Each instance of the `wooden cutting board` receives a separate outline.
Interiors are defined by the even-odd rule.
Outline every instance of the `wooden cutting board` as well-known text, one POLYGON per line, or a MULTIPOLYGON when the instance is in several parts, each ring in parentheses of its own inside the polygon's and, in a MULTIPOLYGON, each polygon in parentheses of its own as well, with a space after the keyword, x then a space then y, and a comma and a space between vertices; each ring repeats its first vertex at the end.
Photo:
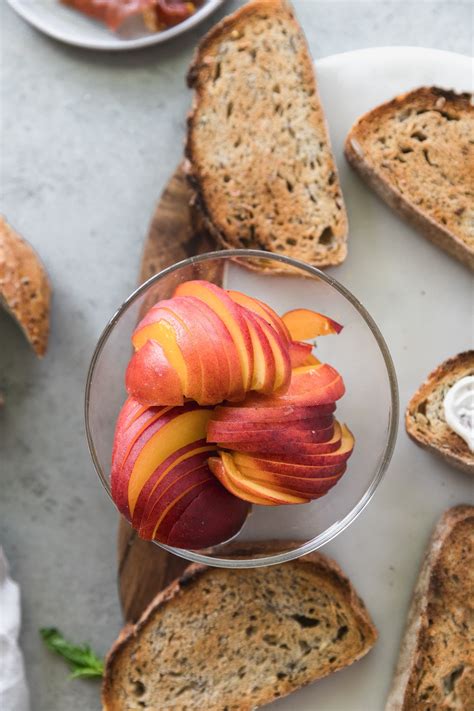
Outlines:
MULTIPOLYGON (((140 274, 140 284, 169 265, 190 257, 217 249, 215 244, 208 236, 194 229, 190 204, 191 196, 181 165, 175 172, 166 186, 156 207, 144 246, 140 274)), ((121 517, 118 534, 118 591, 124 617, 127 622, 135 622, 155 595, 180 574, 189 563, 183 559, 168 553, 157 545, 140 539, 125 519, 121 517)))

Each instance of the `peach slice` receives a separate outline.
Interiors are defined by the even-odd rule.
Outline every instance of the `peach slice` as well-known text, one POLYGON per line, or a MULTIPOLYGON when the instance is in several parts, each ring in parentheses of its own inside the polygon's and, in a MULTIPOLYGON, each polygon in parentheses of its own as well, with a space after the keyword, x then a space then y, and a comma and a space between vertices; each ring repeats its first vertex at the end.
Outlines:
POLYGON ((178 477, 207 465, 207 459, 215 453, 215 449, 201 441, 190 444, 178 450, 168 457, 153 473, 146 482, 139 494, 135 506, 132 519, 132 525, 139 526, 141 520, 146 517, 160 495, 162 489, 178 477))
MULTIPOLYGON (((220 459, 228 481, 240 490, 242 498, 249 496, 259 498, 275 504, 299 504, 308 503, 309 499, 297 496, 287 493, 283 494, 272 487, 268 485, 256 482, 244 476, 236 466, 231 455, 224 452, 220 452, 220 459)), ((219 470, 214 471, 214 459, 210 458, 210 467, 219 479, 219 470)), ((225 487, 225 478, 221 482, 225 487)))
POLYGON ((166 515, 180 499, 198 487, 201 491, 202 484, 212 481, 212 475, 206 463, 182 473, 178 469, 174 470, 160 483, 150 504, 144 511, 137 526, 138 521, 133 522, 139 533, 140 537, 147 539, 153 539, 166 515))
POLYGON ((343 396, 345 389, 342 378, 335 368, 326 364, 299 367, 293 370, 290 385, 286 393, 279 396, 261 396, 251 393, 245 400, 246 405, 253 407, 263 407, 289 405, 309 407, 332 403, 343 396))
POLYGON ((213 422, 218 422, 229 423, 232 427, 237 423, 242 423, 246 426, 253 426, 253 423, 268 423, 281 422, 285 423, 309 419, 314 419, 330 415, 335 411, 336 407, 334 403, 317 406, 301 407, 282 403, 281 406, 256 407, 252 406, 247 406, 245 402, 240 405, 230 406, 219 406, 214 409, 212 419, 213 422))
POLYGON ((168 545, 180 548, 198 549, 208 547, 225 541, 237 534, 242 527, 249 512, 249 503, 231 494, 215 479, 199 493, 183 512, 169 532, 167 540, 168 545))
POLYGON ((354 446, 354 437, 348 428, 344 425, 340 429, 338 424, 338 429, 343 432, 339 447, 331 452, 322 452, 311 456, 288 457, 284 460, 280 460, 277 456, 269 458, 257 455, 249 455, 239 452, 233 452, 234 461, 239 465, 289 474, 296 476, 317 475, 321 476, 325 474, 325 467, 336 467, 345 463, 352 453, 354 446))
POLYGON ((172 454, 177 450, 191 443, 204 439, 209 419, 211 415, 211 410, 205 409, 193 409, 182 412, 161 427, 142 447, 133 465, 128 484, 128 503, 131 517, 139 495, 146 482, 156 469, 172 454))
POLYGON ((319 478, 314 478, 306 477, 300 478, 288 476, 277 473, 259 470, 247 470, 239 466, 240 471, 246 476, 257 482, 261 482, 282 490, 287 491, 299 496, 305 496, 312 499, 318 498, 326 493, 338 482, 345 472, 345 468, 342 468, 338 474, 331 477, 319 478))
MULTIPOLYGON (((160 429, 170 422, 183 411, 177 408, 160 408, 150 407, 130 424, 127 419, 127 414, 133 405, 133 401, 127 400, 123 408, 116 427, 112 457, 111 478, 111 494, 118 508, 129 519, 130 513, 128 506, 128 489, 129 481, 134 464, 143 447, 147 444, 152 437, 156 436, 160 429)), ((182 410, 189 411, 191 406, 187 406, 182 410)), ((206 445, 202 437, 201 444, 206 445)))
POLYGON ((156 341, 148 341, 140 350, 134 353, 128 365, 126 373, 126 387, 128 394, 145 406, 158 404, 167 405, 182 405, 184 401, 182 380, 174 367, 167 358, 162 347, 156 341))
POLYGON ((343 327, 340 324, 326 316, 307 309, 296 309, 285 313, 282 317, 282 321, 286 326, 293 340, 298 341, 313 339, 317 337, 332 334, 339 334, 343 327))
POLYGON ((215 442, 219 443, 223 441, 230 443, 235 442, 235 449, 238 449, 241 443, 255 445, 255 450, 264 450, 267 445, 285 443, 290 441, 295 444, 304 443, 318 443, 331 440, 334 434, 334 423, 330 422, 326 427, 308 429, 289 424, 285 427, 283 424, 280 428, 271 429, 245 430, 220 430, 210 424, 208 428, 207 437, 207 442, 215 442))
POLYGON ((248 327, 252 345, 253 353, 253 370, 251 384, 251 389, 268 394, 272 393, 275 389, 276 371, 275 359, 269 342, 259 322, 252 313, 245 313, 245 317, 248 327))
POLYGON ((264 435, 274 433, 282 434, 289 427, 293 430, 302 433, 307 433, 317 429, 324 429, 330 426, 335 422, 332 414, 318 418, 313 418, 291 421, 246 422, 242 421, 220 421, 211 419, 208 426, 207 437, 208 441, 217 441, 230 433, 233 437, 239 434, 243 440, 247 434, 251 434, 256 432, 260 432, 264 435))
POLYGON ((202 404, 213 404, 229 397, 243 398, 245 392, 241 374, 240 359, 235 345, 228 330, 220 318, 204 303, 193 297, 176 297, 172 299, 160 302, 151 309, 140 325, 145 325, 158 319, 159 315, 166 319, 170 317, 178 320, 185 326, 188 345, 194 349, 190 359, 200 361, 203 381, 202 404))
MULTIPOLYGON (((162 347, 168 362, 172 364, 179 376, 184 396, 194 400, 201 404, 213 404, 217 401, 204 402, 203 393, 204 380, 202 362, 198 351, 195 346, 196 337, 191 337, 189 330, 180 318, 164 306, 172 302, 166 300, 151 309, 135 330, 132 336, 133 347, 138 351, 150 340, 156 342, 162 347)), ((162 372, 156 372, 156 379, 162 378, 162 372)), ((167 404, 165 400, 157 404, 167 404)), ((219 398, 220 391, 216 394, 219 398)))
POLYGON ((296 341, 294 341, 289 343, 289 350, 291 365, 292 368, 294 368, 305 365, 309 365, 308 360, 311 357, 312 345, 307 343, 296 341))
POLYGON ((231 299, 223 289, 211 283, 201 280, 183 282, 175 289, 175 296, 193 296, 209 306, 223 322, 229 331, 239 353, 244 390, 250 390, 253 368, 253 355, 250 336, 242 308, 231 299))
POLYGON ((291 363, 288 345, 268 323, 266 320, 257 315, 253 315, 253 319, 257 321, 268 340, 275 365, 275 371, 274 390, 280 393, 287 390, 291 379, 291 363))
POLYGON ((222 457, 211 457, 208 461, 209 468, 222 485, 234 496, 253 504, 273 506, 277 505, 277 503, 260 496, 246 492, 239 487, 229 475, 227 468, 228 466, 232 468, 234 466, 231 459, 226 461, 227 467, 225 466, 222 457))
POLYGON ((271 307, 255 298, 234 290, 228 290, 227 293, 233 301, 261 317, 274 328, 283 340, 288 342, 291 341, 290 333, 281 318, 271 307))
POLYGON ((285 475, 289 479, 314 479, 323 480, 341 475, 345 471, 346 465, 345 463, 338 464, 330 466, 303 466, 296 464, 293 465, 293 469, 289 472, 282 467, 292 467, 288 464, 284 464, 280 468, 279 463, 268 463, 257 466, 255 464, 247 465, 242 461, 242 457, 238 457, 233 454, 234 463, 244 475, 251 477, 255 477, 255 473, 260 472, 263 476, 273 474, 285 475))

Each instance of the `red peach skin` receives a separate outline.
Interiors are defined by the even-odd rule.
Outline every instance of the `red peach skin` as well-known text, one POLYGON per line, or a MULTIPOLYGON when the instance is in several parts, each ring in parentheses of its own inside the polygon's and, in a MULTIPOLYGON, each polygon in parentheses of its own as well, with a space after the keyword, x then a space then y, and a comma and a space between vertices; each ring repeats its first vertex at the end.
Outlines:
POLYGON ((238 533, 245 522, 250 508, 249 503, 230 494, 215 478, 187 507, 168 534, 167 544, 173 547, 195 549, 206 548, 224 542, 238 533))
POLYGON ((278 406, 261 407, 247 406, 245 402, 241 405, 229 406, 218 406, 213 411, 212 422, 230 422, 232 427, 238 423, 248 424, 259 423, 269 423, 280 422, 284 423, 317 418, 329 415, 335 411, 336 407, 334 403, 312 407, 299 407, 294 405, 282 404, 278 406))
POLYGON ((182 405, 184 400, 182 383, 177 372, 167 359, 161 346, 150 339, 140 350, 134 353, 128 365, 126 373, 126 388, 129 395, 143 404, 148 405, 164 404, 169 405, 182 405))
POLYGON ((305 430, 292 427, 288 427, 286 431, 270 430, 258 430, 254 432, 247 431, 230 432, 224 433, 223 437, 208 437, 208 442, 214 442, 218 444, 223 441, 227 443, 235 443, 234 449, 239 450, 239 443, 254 444, 257 451, 264 451, 268 445, 273 445, 291 441, 296 445, 302 443, 315 444, 331 440, 334 434, 334 425, 332 424, 327 427, 319 430, 305 430))
POLYGON ((245 391, 250 391, 253 368, 253 355, 249 331, 244 316, 244 310, 231 299, 223 289, 211 283, 201 280, 183 282, 175 289, 175 296, 191 296, 197 298, 211 308, 223 322, 229 331, 239 354, 243 382, 245 391))

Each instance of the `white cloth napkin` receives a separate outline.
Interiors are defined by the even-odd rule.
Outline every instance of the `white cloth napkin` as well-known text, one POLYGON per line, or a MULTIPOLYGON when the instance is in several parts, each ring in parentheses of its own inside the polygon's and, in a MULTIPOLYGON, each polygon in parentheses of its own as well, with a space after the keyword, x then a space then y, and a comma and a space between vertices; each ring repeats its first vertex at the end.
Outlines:
POLYGON ((9 576, 9 569, 8 562, 0 546, 0 707, 1 711, 29 711, 30 707, 28 690, 26 682, 22 655, 18 645, 18 638, 21 620, 20 605, 20 593, 19 586, 9 576))

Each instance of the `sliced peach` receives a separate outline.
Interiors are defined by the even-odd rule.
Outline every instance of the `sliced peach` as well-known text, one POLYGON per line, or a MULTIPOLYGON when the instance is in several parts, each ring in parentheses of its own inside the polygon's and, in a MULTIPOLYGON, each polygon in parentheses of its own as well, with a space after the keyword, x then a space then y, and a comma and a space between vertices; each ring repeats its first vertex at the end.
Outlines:
POLYGON ((281 318, 271 307, 255 298, 234 290, 228 290, 227 292, 231 299, 242 306, 261 317, 275 329, 282 339, 284 341, 289 342, 291 338, 288 330, 281 318))
POLYGON ((278 396, 263 396, 251 393, 245 400, 246 405, 253 407, 264 407, 290 405, 309 407, 332 403, 344 395, 345 389, 342 378, 335 368, 327 364, 320 364, 300 367, 293 369, 290 386, 285 394, 278 396))
POLYGON ((231 469, 233 465, 231 461, 227 459, 227 454, 225 457, 226 464, 225 466, 222 457, 211 457, 208 461, 209 468, 222 485, 232 494, 236 497, 253 504, 273 506, 278 504, 276 502, 270 501, 267 498, 246 492, 239 487, 229 475, 227 468, 227 464, 231 469))
POLYGON ((218 420, 211 419, 209 423, 207 435, 208 440, 211 441, 228 433, 236 434, 241 432, 242 438, 247 434, 258 432, 262 432, 262 434, 274 432, 281 433, 289 428, 302 432, 309 432, 316 429, 323 429, 330 426, 334 423, 334 419, 333 415, 326 415, 319 417, 295 420, 267 421, 250 422, 244 421, 218 420))
POLYGON ((208 483, 186 508, 170 530, 167 539, 168 545, 180 548, 195 549, 206 548, 223 542, 236 535, 242 527, 247 517, 250 508, 249 503, 233 495, 213 477, 213 481, 208 483))
POLYGON ((142 529, 142 538, 145 533, 147 538, 154 539, 167 544, 170 531, 179 519, 184 513, 186 509, 195 499, 212 482, 213 478, 208 468, 203 468, 207 470, 203 477, 199 476, 193 483, 188 482, 188 487, 181 491, 175 490, 167 499, 164 506, 155 511, 154 519, 150 519, 150 528, 142 529), (154 522, 153 530, 150 529, 154 522))
POLYGON ((272 393, 275 389, 276 367, 274 355, 269 342, 260 324, 253 313, 245 313, 245 317, 249 330, 253 352, 253 370, 251 384, 251 389, 268 394, 272 393))
POLYGON ((128 394, 144 405, 182 405, 184 401, 183 390, 183 381, 174 367, 167 358, 162 347, 156 341, 148 341, 140 350, 134 353, 128 365, 126 373, 126 387, 128 394))
MULTIPOLYGON (((132 336, 132 342, 136 351, 140 350, 149 340, 154 341, 161 346, 167 361, 172 364, 178 374, 184 395, 198 400, 202 386, 202 375, 200 369, 200 364, 197 358, 187 332, 182 323, 176 318, 172 318, 171 314, 167 314, 168 320, 163 319, 163 312, 158 313, 157 320, 145 325, 139 324, 132 336)), ((165 401, 159 404, 169 404, 165 401)))
MULTIPOLYGON (((149 506, 147 506, 141 518, 139 527, 137 529, 141 537, 147 539, 153 539, 160 527, 160 525, 166 515, 181 498, 198 487, 201 489, 201 485, 212 480, 212 475, 206 463, 200 466, 182 473, 177 470, 173 470, 159 485, 149 506)), ((134 522, 135 527, 138 522, 134 522)))
MULTIPOLYGON (((188 411, 193 407, 188 405, 183 408, 161 408, 149 407, 133 424, 126 426, 127 420, 119 418, 115 433, 112 458, 111 477, 111 490, 112 496, 118 508, 129 519, 130 513, 128 506, 128 490, 129 480, 136 460, 143 447, 167 424, 184 411, 188 411)), ((203 446, 206 443, 201 440, 203 446)), ((127 408, 127 402, 124 407, 127 408)))
POLYGON ((296 341, 292 341, 289 345, 289 352, 291 364, 292 369, 300 366, 310 364, 306 361, 311 357, 312 345, 307 343, 296 341))
POLYGON ((332 334, 337 334, 341 331, 343 327, 335 321, 326 316, 307 309, 297 309, 287 312, 282 316, 282 320, 286 326, 293 340, 302 341, 316 338, 317 337, 332 334))
MULTIPOLYGON (((254 496, 270 502, 274 504, 299 504, 308 503, 309 499, 293 495, 289 493, 283 494, 269 485, 256 482, 244 476, 234 462, 231 455, 221 451, 220 458, 229 481, 242 492, 241 496, 254 496)), ((211 458, 210 462, 215 461, 211 458)), ((225 485, 224 480, 221 483, 225 485)), ((213 472, 212 465, 210 465, 213 472)))
POLYGON ((265 474, 279 474, 284 475, 289 478, 304 479, 325 479, 340 475, 344 472, 347 464, 343 463, 333 465, 313 467, 314 466, 302 466, 295 463, 289 472, 283 467, 291 467, 291 465, 274 462, 269 462, 256 465, 255 461, 262 461, 257 458, 253 458, 253 463, 247 464, 243 461, 242 456, 232 455, 236 465, 243 474, 252 477, 255 472, 261 472, 265 474))
POLYGON ((202 440, 198 442, 190 444, 178 450, 168 457, 153 473, 148 479, 140 492, 135 505, 133 514, 132 523, 134 526, 138 526, 140 522, 147 514, 159 496, 163 486, 167 482, 171 482, 176 478, 206 465, 207 459, 215 453, 215 449, 207 445, 202 440))
POLYGON ((331 477, 317 478, 304 477, 302 478, 287 476, 279 473, 260 470, 248 470, 239 466, 240 471, 246 476, 257 482, 261 482, 270 486, 287 491, 299 496, 305 496, 312 499, 317 498, 323 495, 338 482, 344 473, 345 468, 341 469, 340 473, 331 477))
POLYGON ((210 425, 208 428, 207 441, 220 443, 224 441, 228 444, 235 441, 235 449, 238 449, 240 444, 255 444, 255 451, 264 451, 268 445, 291 443, 295 445, 302 443, 318 443, 331 440, 334 434, 334 423, 332 422, 328 425, 319 429, 311 429, 299 428, 292 424, 280 428, 263 430, 238 430, 234 431, 230 430, 217 430, 210 425))
POLYGON ((335 411, 336 407, 334 403, 329 403, 324 405, 303 407, 282 403, 280 406, 276 405, 266 407, 254 406, 247 406, 246 401, 242 405, 228 406, 219 406, 214 409, 212 418, 213 422, 229 422, 232 426, 236 423, 243 423, 248 426, 253 426, 253 423, 268 423, 279 422, 297 421, 305 419, 315 419, 329 415, 335 411))
POLYGON ((185 297, 175 297, 168 302, 170 310, 176 311, 189 330, 195 341, 203 367, 204 388, 205 392, 208 385, 212 387, 211 381, 215 381, 226 394, 218 399, 243 399, 245 391, 242 375, 239 353, 228 329, 224 323, 212 309, 202 301, 194 297, 187 296, 185 297))
POLYGON ((200 300, 212 309, 223 322, 229 331, 239 353, 244 390, 250 390, 253 367, 253 355, 249 331, 241 307, 232 300, 224 290, 217 286, 208 282, 200 280, 183 282, 175 289, 175 296, 191 296, 200 300))
POLYGON ((253 319, 256 319, 260 325, 262 330, 268 339, 275 364, 275 377, 273 389, 279 393, 284 392, 288 389, 291 378, 291 362, 289 352, 289 347, 287 342, 283 340, 276 330, 269 325, 266 320, 255 314, 253 319))
POLYGON ((281 460, 278 456, 267 457, 256 455, 250 455, 239 452, 233 452, 234 460, 240 465, 299 476, 312 475, 325 475, 325 467, 336 467, 345 463, 352 453, 354 445, 354 439, 352 434, 344 424, 342 430, 342 438, 338 447, 331 452, 323 452, 309 456, 288 456, 281 460))
POLYGON ((175 451, 191 443, 204 439, 209 419, 211 415, 211 410, 205 409, 192 409, 184 412, 175 417, 156 432, 142 448, 134 463, 128 485, 128 503, 131 516, 140 493, 147 480, 160 465, 175 451))

